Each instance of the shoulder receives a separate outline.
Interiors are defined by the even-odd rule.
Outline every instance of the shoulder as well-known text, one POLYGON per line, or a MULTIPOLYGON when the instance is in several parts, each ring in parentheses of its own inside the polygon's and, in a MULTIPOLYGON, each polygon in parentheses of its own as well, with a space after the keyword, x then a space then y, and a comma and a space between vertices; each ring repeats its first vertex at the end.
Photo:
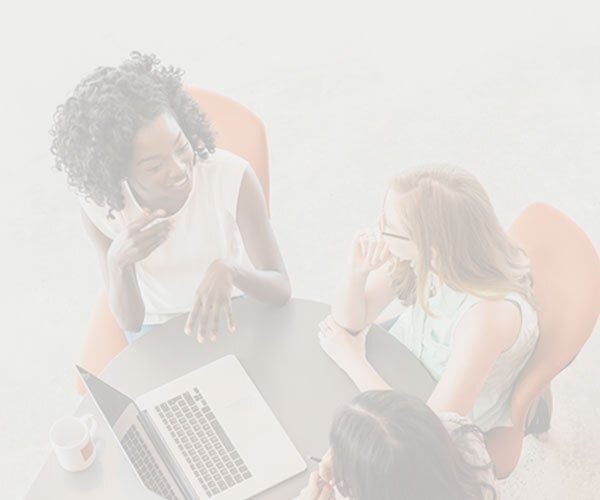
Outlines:
POLYGON ((237 213, 238 198, 242 189, 243 180, 248 177, 247 172, 251 172, 252 170, 248 162, 244 159, 228 151, 217 148, 207 159, 202 161, 200 165, 200 174, 206 182, 204 189, 216 190, 218 203, 235 218, 237 213))
POLYGON ((443 411, 438 413, 438 417, 448 432, 455 444, 459 444, 461 440, 466 440, 468 451, 472 453, 476 451, 478 456, 484 459, 487 454, 483 440, 483 435, 479 428, 468 418, 452 411, 443 411))
POLYGON ((495 346, 499 352, 508 349, 514 342, 518 336, 521 328, 521 313, 519 305, 513 301, 505 299, 494 300, 490 299, 485 299, 478 302, 469 309, 457 326, 456 337, 484 342, 489 347, 495 346))
POLYGON ((436 413, 440 420, 446 429, 451 432, 462 426, 467 425, 471 425, 472 423, 468 418, 457 413, 452 411, 441 411, 436 413))
POLYGON ((247 171, 251 170, 249 163, 244 159, 231 152, 221 149, 216 149, 203 164, 202 170, 210 175, 214 176, 214 180, 218 183, 223 193, 238 193, 243 179, 247 171))
POLYGON ((81 196, 78 196, 79 205, 82 211, 90 222, 106 236, 113 240, 121 225, 120 220, 120 214, 117 210, 112 212, 113 217, 109 217, 109 208, 104 206, 100 206, 90 200, 87 200, 81 196))
POLYGON ((209 157, 206 161, 208 164, 221 171, 242 174, 250 165, 245 159, 231 152, 217 148, 209 157))
POLYGON ((470 419, 455 412, 448 411, 438 412, 438 417, 446 429, 454 443, 458 446, 460 450, 470 463, 477 465, 488 465, 491 461, 485 445, 482 432, 470 419))

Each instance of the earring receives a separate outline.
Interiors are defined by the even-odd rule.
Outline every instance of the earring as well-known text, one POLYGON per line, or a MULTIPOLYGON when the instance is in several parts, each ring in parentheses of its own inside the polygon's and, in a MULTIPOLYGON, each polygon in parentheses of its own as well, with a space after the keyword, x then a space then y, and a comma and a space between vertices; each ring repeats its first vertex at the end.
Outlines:
POLYGON ((426 289, 428 290, 428 297, 432 297, 436 295, 438 290, 437 286, 431 273, 428 273, 427 281, 428 281, 426 289))

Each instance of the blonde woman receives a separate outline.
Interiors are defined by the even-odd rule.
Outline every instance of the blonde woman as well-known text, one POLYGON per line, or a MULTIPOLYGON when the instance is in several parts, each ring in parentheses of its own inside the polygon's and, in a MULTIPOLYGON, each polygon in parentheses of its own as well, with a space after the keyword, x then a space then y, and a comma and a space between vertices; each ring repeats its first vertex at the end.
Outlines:
POLYGON ((444 166, 434 166, 414 170, 395 179, 387 191, 376 231, 371 234, 359 234, 353 242, 346 271, 330 317, 320 324, 319 336, 322 347, 351 378, 361 390, 386 389, 390 387, 367 361, 365 354, 365 330, 393 300, 398 299, 408 307, 390 329, 391 333, 419 358, 438 382, 427 403, 436 412, 450 411, 467 416, 484 431, 496 426, 510 424, 509 401, 514 382, 533 351, 538 336, 537 317, 533 304, 527 256, 507 235, 500 225, 485 190, 475 177, 462 169, 444 166))

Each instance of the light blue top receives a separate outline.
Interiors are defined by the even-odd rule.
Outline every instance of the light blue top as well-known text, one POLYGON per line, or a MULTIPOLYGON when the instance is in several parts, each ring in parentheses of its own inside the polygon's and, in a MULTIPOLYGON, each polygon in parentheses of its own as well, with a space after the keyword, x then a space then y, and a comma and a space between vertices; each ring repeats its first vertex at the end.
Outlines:
MULTIPOLYGON (((447 365, 451 353, 456 326, 470 308, 485 299, 454 290, 443 284, 437 293, 429 299, 428 306, 437 317, 429 316, 419 304, 408 307, 391 328, 390 333, 400 340, 412 353, 420 359, 436 380, 440 379, 447 365)), ((519 334, 512 346, 503 352, 497 359, 468 417, 484 431, 497 426, 511 425, 509 402, 512 390, 517 377, 531 355, 538 339, 538 329, 537 314, 531 305, 519 294, 513 293, 504 297, 519 306, 522 320, 519 334)))

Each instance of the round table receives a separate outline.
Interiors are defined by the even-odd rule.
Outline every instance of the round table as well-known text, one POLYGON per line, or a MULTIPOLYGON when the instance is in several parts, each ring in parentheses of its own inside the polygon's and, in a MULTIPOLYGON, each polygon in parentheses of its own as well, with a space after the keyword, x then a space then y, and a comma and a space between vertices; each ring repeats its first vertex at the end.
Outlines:
MULTIPOLYGON (((306 300, 293 299, 283 307, 268 306, 247 297, 233 301, 233 309, 237 332, 227 333, 223 320, 217 342, 199 342, 183 333, 186 316, 178 317, 151 331, 119 354, 100 376, 118 389, 133 398, 228 354, 235 354, 300 452, 304 456, 320 456, 327 449, 330 424, 336 412, 359 392, 348 377, 321 349, 317 336, 318 324, 331 312, 328 305, 306 300)), ((80 498, 82 489, 86 489, 86 498, 132 498, 132 491, 139 498, 150 498, 136 479, 109 430, 104 427, 104 453, 99 453, 96 463, 86 471, 74 475, 60 471, 54 457, 50 457, 27 498, 39 498, 31 492, 38 491, 48 493, 48 488, 37 483, 52 482, 49 486, 61 499, 80 498), (104 480, 98 478, 93 469, 103 469, 104 480), (62 477, 62 482, 52 478, 52 471, 62 477), (120 477, 107 481, 114 473, 120 477)), ((436 383, 425 368, 402 344, 380 327, 373 325, 367 337, 367 356, 371 363, 393 388, 415 395, 426 400, 436 383)), ((254 497, 262 499, 292 499, 306 485, 309 472, 316 466, 310 462, 306 471, 254 497)), ((97 412, 86 395, 77 413, 97 412)))

